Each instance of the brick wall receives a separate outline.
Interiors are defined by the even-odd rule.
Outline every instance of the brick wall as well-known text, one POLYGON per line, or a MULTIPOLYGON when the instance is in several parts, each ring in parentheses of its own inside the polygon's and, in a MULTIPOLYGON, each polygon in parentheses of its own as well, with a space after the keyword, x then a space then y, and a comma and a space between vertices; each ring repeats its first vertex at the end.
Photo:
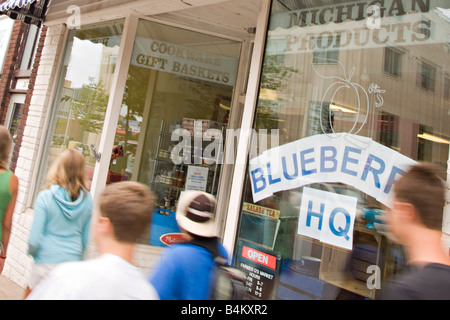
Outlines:
POLYGON ((24 23, 20 21, 15 21, 13 27, 10 41, 7 53, 6 54, 1 74, 0 81, 0 123, 4 124, 6 120, 6 116, 10 100, 10 94, 9 90, 13 79, 14 72, 17 68, 19 52, 23 39, 24 31, 26 27, 24 23))
POLYGON ((11 170, 14 171, 17 165, 20 149, 23 143, 23 138, 30 106, 34 90, 35 83, 40 62, 45 39, 47 31, 47 27, 43 26, 41 29, 41 34, 37 46, 36 52, 35 59, 32 66, 30 79, 29 80, 29 84, 24 104, 22 108, 21 113, 20 121, 17 132, 17 136, 11 160, 11 170))
MULTIPOLYGON (((24 190, 24 183, 30 175, 19 175, 20 183, 20 188, 19 195, 21 203, 17 203, 15 213, 13 219, 13 232, 10 240, 7 263, 3 274, 21 285, 25 282, 22 279, 29 267, 30 263, 30 259, 21 252, 26 252, 27 248, 27 243, 28 231, 31 226, 32 218, 28 213, 21 214, 25 207, 23 205, 26 201, 26 194, 24 190)), ((8 51, 6 55, 1 77, 0 79, 1 123, 5 123, 7 111, 10 103, 11 94, 10 89, 14 84, 15 79, 14 74, 19 68, 21 51, 23 47, 23 42, 26 38, 26 34, 27 25, 20 21, 15 21, 14 24, 8 51)), ((24 137, 24 131, 27 120, 28 111, 33 93, 34 83, 37 73, 40 57, 44 43, 46 27, 43 27, 35 62, 33 66, 24 104, 21 110, 21 116, 10 166, 11 170, 15 171, 16 164, 24 137)))

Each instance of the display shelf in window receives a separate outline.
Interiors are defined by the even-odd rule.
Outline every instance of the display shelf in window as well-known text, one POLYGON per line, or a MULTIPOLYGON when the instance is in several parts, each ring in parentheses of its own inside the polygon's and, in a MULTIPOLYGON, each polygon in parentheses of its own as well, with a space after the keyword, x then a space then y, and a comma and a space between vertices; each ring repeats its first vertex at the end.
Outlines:
POLYGON ((386 238, 380 234, 375 230, 368 229, 363 225, 355 224, 353 250, 347 250, 327 245, 323 245, 320 270, 318 275, 320 279, 336 286, 367 298, 375 299, 377 295, 377 286, 368 285, 368 278, 373 275, 373 272, 380 272, 378 280, 382 280, 382 275, 386 275, 383 271, 385 268, 385 254, 388 244, 386 238), (372 272, 368 272, 370 266, 375 266, 372 272))

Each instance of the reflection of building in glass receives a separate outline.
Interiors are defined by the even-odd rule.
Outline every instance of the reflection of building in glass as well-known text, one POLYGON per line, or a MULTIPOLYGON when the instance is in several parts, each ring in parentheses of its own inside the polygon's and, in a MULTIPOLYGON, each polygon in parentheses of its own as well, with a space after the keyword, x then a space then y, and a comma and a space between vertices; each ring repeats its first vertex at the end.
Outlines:
POLYGON ((278 56, 283 65, 298 69, 277 91, 276 108, 272 108, 272 113, 278 114, 277 126, 288 135, 287 142, 310 134, 334 131, 355 133, 372 138, 414 159, 430 161, 445 169, 448 158, 448 148, 450 136, 450 124, 447 120, 449 107, 448 94, 448 76, 446 68, 449 62, 447 35, 450 25, 450 18, 442 14, 438 8, 428 11, 382 18, 380 29, 368 29, 365 21, 348 20, 340 23, 330 22, 326 24, 314 25, 279 27, 278 21, 282 26, 305 11, 291 11, 275 14, 270 28, 267 52, 269 57, 278 56))
POLYGON ((238 239, 281 253, 284 258, 277 294, 280 299, 334 299, 350 293, 376 299, 377 291, 367 284, 369 266, 376 266, 384 278, 400 272, 406 261, 401 249, 386 239, 384 226, 376 219, 390 203, 388 194, 394 182, 398 166, 418 160, 437 164, 445 178, 449 152, 450 134, 447 80, 449 17, 426 1, 380 1, 379 19, 372 25, 365 14, 369 1, 342 1, 324 2, 278 0, 273 2, 255 125, 258 129, 279 129, 281 147, 269 152, 259 152, 249 165, 249 178, 245 187, 238 239), (341 212, 340 232, 355 228, 345 236, 352 237, 351 244, 342 240, 333 220, 336 212, 341 212), (280 211, 278 219, 271 219, 258 213, 268 210, 280 211), (378 178, 387 173, 391 180, 378 178), (348 222, 351 216, 355 213, 354 224, 348 222), (368 160, 357 157, 365 152, 368 160), (350 251, 343 250, 350 244, 354 245, 350 251), (357 204, 344 205, 350 199, 357 204), (251 206, 261 208, 256 214, 251 206), (376 174, 367 180, 369 171, 376 174), (309 287, 310 283, 318 284, 315 288, 309 287))

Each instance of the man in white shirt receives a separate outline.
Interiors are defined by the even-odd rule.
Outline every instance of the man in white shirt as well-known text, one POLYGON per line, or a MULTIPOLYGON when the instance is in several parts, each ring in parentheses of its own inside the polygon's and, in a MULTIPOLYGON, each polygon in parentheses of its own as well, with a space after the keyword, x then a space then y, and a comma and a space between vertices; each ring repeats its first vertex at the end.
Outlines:
POLYGON ((80 262, 63 263, 55 268, 31 293, 26 299, 31 300, 121 300, 125 299, 140 300, 155 300, 159 298, 155 290, 148 282, 141 271, 132 264, 136 242, 149 225, 154 204, 154 198, 147 186, 136 182, 127 181, 108 185, 99 198, 94 226, 94 238, 100 257, 80 262))

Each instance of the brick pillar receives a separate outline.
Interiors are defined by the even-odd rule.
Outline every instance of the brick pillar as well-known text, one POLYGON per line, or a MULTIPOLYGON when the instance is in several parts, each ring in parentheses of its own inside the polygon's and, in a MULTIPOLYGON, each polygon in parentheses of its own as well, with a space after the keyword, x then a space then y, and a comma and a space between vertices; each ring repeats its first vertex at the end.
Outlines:
POLYGON ((9 91, 13 78, 14 72, 17 68, 17 64, 19 63, 18 58, 20 49, 23 39, 24 32, 26 25, 21 21, 15 21, 12 32, 8 50, 5 59, 0 78, 0 124, 5 124, 7 112, 10 100, 10 95, 9 91))
POLYGON ((19 153, 15 167, 15 173, 19 179, 19 192, 13 219, 13 228, 8 249, 8 254, 3 275, 23 287, 26 287, 29 272, 33 262, 31 257, 27 254, 28 242, 28 236, 33 220, 33 211, 31 207, 34 193, 33 176, 37 174, 37 170, 39 158, 38 153, 44 133, 46 116, 51 104, 51 88, 57 77, 58 62, 64 50, 64 37, 66 28, 63 24, 49 27, 43 27, 28 89, 24 108, 25 118, 21 119, 20 128, 21 145, 20 152, 13 150, 19 153))
POLYGON ((27 121, 28 113, 35 85, 37 74, 41 59, 46 35, 47 31, 47 26, 42 26, 41 33, 37 46, 35 57, 33 64, 29 81, 29 84, 24 104, 21 111, 22 113, 20 118, 20 122, 18 128, 16 141, 12 156, 10 165, 10 169, 14 172, 16 167, 23 138, 25 126, 27 121))

